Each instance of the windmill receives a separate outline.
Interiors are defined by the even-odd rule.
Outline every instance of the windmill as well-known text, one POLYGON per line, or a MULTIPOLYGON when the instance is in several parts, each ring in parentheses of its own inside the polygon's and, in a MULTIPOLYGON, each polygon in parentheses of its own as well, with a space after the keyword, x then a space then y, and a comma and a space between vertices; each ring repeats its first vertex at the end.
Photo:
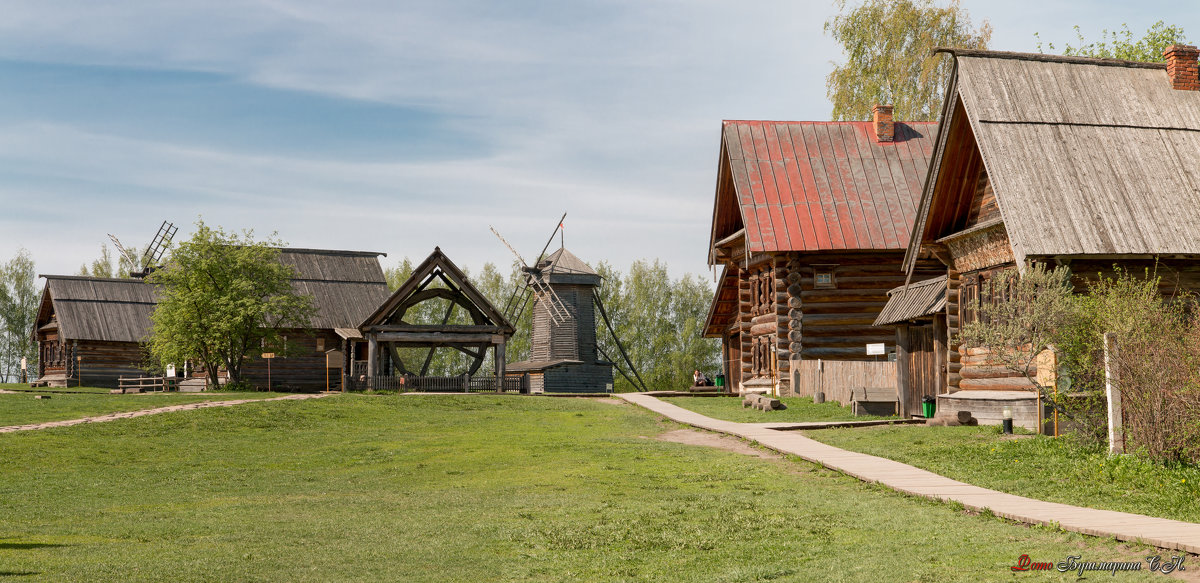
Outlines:
POLYGON ((611 324, 596 289, 601 284, 601 276, 564 247, 547 256, 546 252, 563 225, 565 212, 533 265, 529 265, 517 250, 492 226, 492 231, 516 257, 521 266, 522 278, 513 291, 505 308, 505 317, 511 322, 519 322, 532 297, 533 313, 530 335, 530 360, 511 364, 507 370, 529 375, 532 392, 603 392, 610 389, 614 367, 633 385, 646 389, 611 324), (610 359, 596 341, 596 312, 602 317, 613 340, 632 376, 610 359))
POLYGON ((164 220, 152 241, 140 255, 129 249, 114 235, 108 234, 118 251, 127 263, 131 270, 129 276, 137 278, 143 278, 158 267, 178 228, 168 221, 164 220))

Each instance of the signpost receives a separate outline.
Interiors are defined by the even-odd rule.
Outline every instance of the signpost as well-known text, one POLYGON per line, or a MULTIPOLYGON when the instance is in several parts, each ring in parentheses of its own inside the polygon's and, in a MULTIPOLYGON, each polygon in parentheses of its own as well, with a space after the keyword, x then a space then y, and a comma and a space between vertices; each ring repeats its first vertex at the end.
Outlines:
POLYGON ((268 392, 272 392, 271 381, 271 360, 275 358, 275 353, 271 352, 262 353, 261 357, 267 361, 268 377, 268 392))
POLYGON ((20 367, 21 365, 21 376, 22 380, 19 382, 24 383, 28 382, 27 367, 27 361, 26 357, 22 357, 20 367))

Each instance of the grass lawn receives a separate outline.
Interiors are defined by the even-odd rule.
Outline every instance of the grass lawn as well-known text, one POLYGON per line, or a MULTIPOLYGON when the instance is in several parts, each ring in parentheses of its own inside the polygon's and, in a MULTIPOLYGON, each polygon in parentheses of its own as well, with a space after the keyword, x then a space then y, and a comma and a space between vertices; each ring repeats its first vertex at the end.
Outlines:
MULTIPOLYGON (((766 459, 653 439, 659 433, 680 428, 634 406, 580 399, 497 396, 385 396, 341 395, 318 400, 281 402, 150 416, 118 422, 0 435, 0 572, 20 581, 94 580, 319 581, 1009 581, 1017 557, 1028 553, 1035 561, 1058 561, 1075 554, 1090 560, 1143 560, 1147 548, 969 515, 949 505, 904 496, 800 461, 766 459)), ((1037 580, 1075 579, 1073 574, 1038 574, 1037 580)))
POLYGON ((750 408, 742 408, 742 397, 678 397, 660 398, 666 402, 717 419, 738 422, 795 422, 818 421, 858 421, 896 418, 894 417, 864 416, 852 416, 850 407, 842 407, 837 402, 813 403, 812 397, 785 397, 780 399, 787 409, 766 412, 750 408))
POLYGON ((804 435, 841 448, 889 458, 975 485, 1043 500, 1135 513, 1200 523, 1200 467, 1190 466, 1168 468, 1126 456, 1109 458, 1104 450, 1082 447, 1069 438, 1030 436, 1015 439, 1001 435, 998 427, 954 427, 889 426, 809 431, 804 435))
POLYGON ((101 415, 109 413, 130 411, 205 401, 281 396, 287 393, 239 392, 186 393, 152 393, 117 395, 92 393, 54 393, 33 391, 14 394, 0 393, 0 426, 20 425, 101 415), (35 394, 49 395, 51 399, 34 399, 35 394))

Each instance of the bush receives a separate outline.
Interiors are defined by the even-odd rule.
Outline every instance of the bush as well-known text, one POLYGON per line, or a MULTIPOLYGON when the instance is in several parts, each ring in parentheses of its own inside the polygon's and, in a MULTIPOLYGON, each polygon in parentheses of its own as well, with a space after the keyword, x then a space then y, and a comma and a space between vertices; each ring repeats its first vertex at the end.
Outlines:
POLYGON ((1103 339, 1104 332, 1113 332, 1118 348, 1118 385, 1122 394, 1127 451, 1161 462, 1200 462, 1200 377, 1196 371, 1200 361, 1200 326, 1193 296, 1164 297, 1160 291, 1160 277, 1151 272, 1140 278, 1119 269, 1115 278, 1101 278, 1093 282, 1085 295, 1076 296, 1074 315, 1058 332, 1055 342, 1061 368, 1066 372, 1055 406, 1074 422, 1078 436, 1084 441, 1101 442, 1107 439, 1107 405, 1103 339))

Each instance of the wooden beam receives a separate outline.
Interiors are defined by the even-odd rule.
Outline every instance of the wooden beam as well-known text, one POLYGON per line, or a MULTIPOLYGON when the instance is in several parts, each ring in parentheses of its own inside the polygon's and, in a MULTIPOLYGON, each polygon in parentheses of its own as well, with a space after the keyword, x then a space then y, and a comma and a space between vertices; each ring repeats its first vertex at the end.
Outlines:
POLYGON ((477 333, 437 332, 426 332, 422 333, 416 332, 403 333, 397 332, 381 332, 372 335, 372 340, 387 341, 394 342, 398 344, 420 344, 424 343, 445 344, 479 344, 484 343, 499 344, 505 341, 504 334, 477 333))

